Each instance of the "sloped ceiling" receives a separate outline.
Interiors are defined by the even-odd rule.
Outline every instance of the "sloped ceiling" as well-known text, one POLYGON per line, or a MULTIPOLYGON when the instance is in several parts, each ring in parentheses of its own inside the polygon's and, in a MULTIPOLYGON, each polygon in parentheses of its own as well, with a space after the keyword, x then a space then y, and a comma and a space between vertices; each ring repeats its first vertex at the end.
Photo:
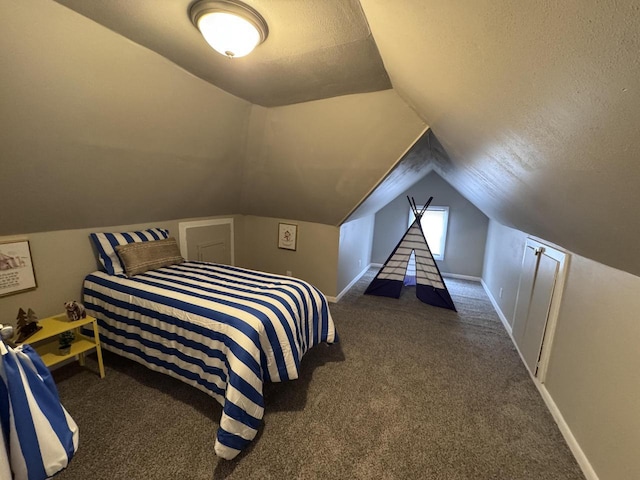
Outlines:
POLYGON ((253 110, 242 184, 242 212, 247 214, 306 220, 319 223, 338 225, 348 213, 370 190, 424 130, 426 126, 392 89, 386 91, 354 95, 267 109, 255 106, 253 110))
POLYGON ((235 213, 240 192, 245 138, 252 105, 184 72, 167 60, 49 0, 33 0, 28 2, 0 2, 0 54, 4 67, 0 82, 0 235, 117 225, 190 217, 235 213))
POLYGON ((212 215, 251 214, 337 225, 425 128, 424 123, 392 89, 348 95, 272 108, 256 106, 192 75, 160 55, 51 0, 31 0, 27 2, 0 2, 0 56, 7 66, 0 78, 0 156, 1 160, 0 197, 2 208, 0 235, 119 225, 212 215))
POLYGON ((439 153, 436 149, 437 140, 429 128, 418 139, 399 159, 369 192, 366 196, 342 221, 346 222, 372 215, 389 203, 390 199, 394 199, 404 192, 434 170, 436 164, 439 160, 439 155, 447 155, 443 152, 439 153))
POLYGON ((269 20, 286 19, 287 28, 272 28, 269 40, 242 64, 211 55, 184 13, 190 2, 59 0, 104 27, 59 4, 45 0, 0 3, 0 51, 6 67, 0 79, 2 113, 0 139, 3 218, 0 234, 60 228, 126 222, 147 213, 145 220, 238 212, 338 224, 373 189, 427 126, 440 142, 423 161, 490 217, 598 261, 640 275, 638 204, 640 99, 640 5, 634 0, 508 2, 491 0, 440 2, 433 0, 290 1, 252 2, 269 20), (346 110, 360 108, 366 117, 380 105, 378 121, 359 121, 357 112, 340 118, 346 110), (290 47, 296 26, 310 37, 294 52, 290 47), (386 89, 389 78, 394 90, 299 103, 305 100, 386 89), (205 80, 206 74, 196 70, 209 61, 216 76, 205 80), (82 200, 67 183, 86 185, 82 200), (131 195, 110 207, 114 191, 131 195), (185 67, 183 55, 201 66, 185 67), (117 168, 119 181, 104 180, 117 168), (155 26, 145 25, 150 7, 155 26), (293 203, 282 200, 290 188, 293 203), (159 51, 173 63, 146 49, 159 51), (59 211, 75 217, 67 222, 59 211), (367 157, 382 152, 368 165, 367 157), (362 69, 362 60, 375 60, 362 69))
POLYGON ((640 217, 636 211, 640 201, 640 143, 638 137, 640 122, 640 6, 636 0, 571 1, 567 2, 518 2, 479 0, 444 2, 418 0, 360 0, 395 90, 414 108, 439 139, 451 161, 438 165, 437 172, 485 213, 504 224, 547 239, 573 251, 626 271, 640 275, 640 217))

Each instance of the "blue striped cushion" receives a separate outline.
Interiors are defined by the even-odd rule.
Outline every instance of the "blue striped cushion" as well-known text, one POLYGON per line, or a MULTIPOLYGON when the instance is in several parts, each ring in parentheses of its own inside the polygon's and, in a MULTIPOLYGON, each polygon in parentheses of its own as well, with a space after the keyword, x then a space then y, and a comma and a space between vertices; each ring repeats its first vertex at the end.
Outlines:
POLYGON ((124 267, 119 257, 116 252, 115 247, 119 245, 125 245, 130 243, 152 241, 165 239, 169 237, 169 230, 160 228, 153 228, 142 231, 111 233, 105 232, 95 233, 91 233, 90 236, 94 243, 98 252, 98 257, 106 272, 112 275, 124 274, 124 267))

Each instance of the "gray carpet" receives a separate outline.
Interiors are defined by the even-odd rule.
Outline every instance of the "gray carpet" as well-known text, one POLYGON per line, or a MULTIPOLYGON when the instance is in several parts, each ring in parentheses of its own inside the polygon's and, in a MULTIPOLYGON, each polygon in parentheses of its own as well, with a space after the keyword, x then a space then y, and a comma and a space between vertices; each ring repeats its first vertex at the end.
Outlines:
POLYGON ((303 359, 300 380, 265 386, 266 412, 264 424, 250 448, 233 461, 218 460, 211 449, 222 408, 202 392, 115 355, 105 354, 106 379, 98 379, 95 361, 89 360, 87 370, 71 364, 54 372, 63 403, 80 427, 80 449, 67 470, 56 477, 61 480, 82 479, 400 479, 583 479, 582 474, 525 369, 481 286, 470 281, 446 280, 459 313, 431 307, 416 300, 414 288, 406 288, 400 300, 361 295, 374 274, 371 270, 331 311, 340 336, 340 345, 315 347, 303 359))

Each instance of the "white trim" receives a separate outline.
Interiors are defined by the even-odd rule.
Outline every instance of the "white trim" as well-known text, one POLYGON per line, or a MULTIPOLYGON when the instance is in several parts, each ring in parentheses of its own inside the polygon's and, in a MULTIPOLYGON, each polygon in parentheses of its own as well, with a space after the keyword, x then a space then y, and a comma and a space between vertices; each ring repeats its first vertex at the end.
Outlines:
MULTIPOLYGON (((370 264, 364 268, 342 291, 334 298, 334 302, 332 303, 335 303, 339 302, 342 297, 347 293, 360 278, 366 274, 369 269, 370 268, 371 268, 373 264, 370 264)), ((329 299, 329 297, 326 298, 329 299)))
MULTIPOLYGON (((552 292, 551 302, 548 310, 545 330, 543 335, 541 348, 537 365, 533 372, 540 382, 544 383, 549 364, 561 302, 563 292, 567 274, 570 254, 563 249, 559 249, 552 244, 528 236, 525 243, 525 247, 523 255, 523 266, 527 252, 527 247, 558 262, 558 270, 552 292)), ((514 312, 514 324, 516 319, 515 314, 518 303, 518 298, 520 294, 520 286, 519 284, 516 300, 516 306, 514 312)), ((539 257, 536 261, 536 270, 538 267, 539 257)))
MULTIPOLYGON (((599 480, 599 479, 588 459, 571 430, 547 389, 526 367, 526 369, 541 396, 547 408, 551 414, 573 455, 587 480, 599 480)), ((526 364, 518 346, 514 340, 511 326, 495 300, 483 278, 481 282, 487 294, 506 330, 525 368, 526 364)))
POLYGON ((545 386, 535 379, 534 382, 547 407, 554 419, 558 427, 578 464, 587 480, 599 480, 599 478, 571 430, 569 426, 566 422, 562 414, 545 386))
POLYGON ((467 280, 477 282, 481 282, 482 279, 480 277, 467 275, 460 274, 450 273, 441 272, 442 277, 447 277, 456 279, 467 280))
POLYGON ((385 265, 382 263, 371 263, 370 262, 369 267, 381 268, 385 265))
POLYGON ((554 340, 557 322, 559 315, 564 288, 569 267, 570 256, 566 251, 556 249, 556 247, 550 247, 545 242, 537 242, 545 247, 543 254, 548 256, 559 262, 558 271, 553 291, 547 319, 547 324, 540 356, 537 372, 537 376, 542 384, 544 383, 548 369, 554 340))
POLYGON ((583 474, 587 480, 599 480, 599 479, 588 459, 571 430, 547 389, 531 371, 526 367, 526 363, 521 353, 510 332, 510 337, 519 355, 521 360, 543 400, 547 408, 551 414, 566 443, 570 449, 583 474))
POLYGON ((558 245, 541 238, 534 235, 528 235, 528 239, 530 239, 536 242, 541 244, 546 247, 549 247, 558 251, 565 254, 571 253, 561 246, 558 245))
MULTIPOLYGON (((429 246, 430 252, 434 260, 444 261, 445 257, 445 252, 448 234, 448 230, 449 206, 445 206, 429 205, 424 214, 425 215, 429 212, 444 212, 442 223, 443 225, 443 240, 440 253, 436 254, 431 250, 431 246, 429 246)), ((408 224, 409 228, 415 220, 415 215, 413 211, 413 206, 409 209, 408 224)), ((425 204, 417 205, 418 212, 423 211, 425 204)), ((423 232, 426 241, 426 233, 423 232)), ((422 227, 422 218, 420 224, 422 227)), ((428 246, 428 239, 427 244, 428 246)))
POLYGON ((512 333, 512 328, 508 321, 508 320, 500 308, 497 302, 493 296, 489 288, 483 279, 481 279, 481 283, 483 287, 495 310, 513 342, 512 333))
POLYGON ((325 295, 326 300, 330 303, 337 303, 338 301, 338 299, 336 297, 332 296, 327 296, 325 295))
POLYGON ((191 228, 217 225, 230 224, 230 248, 231 266, 235 265, 234 242, 234 218, 219 218, 217 219, 212 219, 193 221, 179 223, 179 230, 180 248, 182 256, 186 258, 187 248, 187 239, 186 237, 187 229, 191 228))

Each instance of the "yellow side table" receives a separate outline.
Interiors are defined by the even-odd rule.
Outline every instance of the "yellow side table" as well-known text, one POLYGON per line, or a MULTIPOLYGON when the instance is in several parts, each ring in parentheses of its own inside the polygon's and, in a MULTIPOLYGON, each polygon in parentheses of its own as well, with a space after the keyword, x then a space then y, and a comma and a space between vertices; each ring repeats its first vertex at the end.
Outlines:
POLYGON ((39 320, 38 325, 42 327, 39 331, 27 339, 22 343, 32 345, 41 357, 46 366, 50 367, 78 355, 79 364, 85 366, 85 353, 95 348, 97 356, 100 377, 104 379, 105 375, 98 329, 97 320, 91 316, 75 321, 69 321, 65 313, 59 315, 39 320), (75 331, 75 337, 68 354, 60 354, 58 348, 59 342, 57 336, 65 331, 75 331), (89 324, 93 325, 94 339, 90 338, 80 334, 80 328, 89 324))

